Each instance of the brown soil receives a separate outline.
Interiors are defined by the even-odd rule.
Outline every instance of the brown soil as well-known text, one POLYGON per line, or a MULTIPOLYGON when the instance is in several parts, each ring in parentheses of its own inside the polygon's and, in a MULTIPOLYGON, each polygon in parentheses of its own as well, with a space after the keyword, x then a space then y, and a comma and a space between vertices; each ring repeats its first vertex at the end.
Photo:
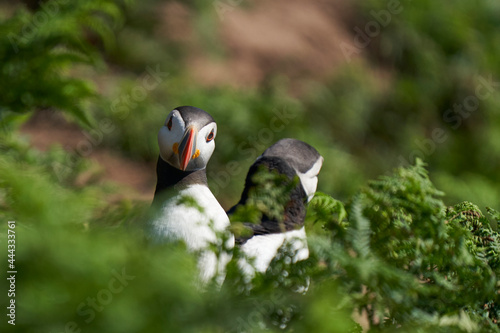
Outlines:
MULTIPOLYGON (((131 199, 144 200, 152 200, 156 178, 155 169, 154 165, 135 161, 127 158, 116 153, 111 149, 102 147, 98 144, 92 144, 89 140, 89 135, 86 136, 84 131, 77 126, 66 121, 60 113, 49 111, 39 111, 21 128, 21 132, 29 136, 31 144, 36 148, 43 151, 47 150, 53 145, 60 144, 65 150, 76 152, 96 163, 100 168, 99 177, 98 182, 111 181, 121 185, 120 198, 126 197, 131 199), (90 151, 82 147, 91 147, 90 151)), ((78 179, 79 185, 84 185, 92 176, 84 174, 78 179)))
POLYGON ((255 86, 264 80, 271 74, 279 74, 288 78, 292 83, 310 79, 320 80, 331 75, 345 60, 340 47, 341 42, 351 43, 352 37, 345 24, 352 15, 353 10, 348 2, 339 0, 306 1, 296 0, 252 1, 251 7, 230 4, 239 2, 220 0, 218 10, 214 7, 219 19, 219 32, 223 45, 217 45, 216 48, 225 50, 226 55, 222 60, 210 55, 210 51, 201 49, 189 22, 193 20, 194 16, 187 7, 179 2, 168 2, 161 11, 165 24, 158 30, 169 38, 186 43, 193 51, 188 61, 188 67, 194 80, 209 85, 227 84, 239 87, 255 86))

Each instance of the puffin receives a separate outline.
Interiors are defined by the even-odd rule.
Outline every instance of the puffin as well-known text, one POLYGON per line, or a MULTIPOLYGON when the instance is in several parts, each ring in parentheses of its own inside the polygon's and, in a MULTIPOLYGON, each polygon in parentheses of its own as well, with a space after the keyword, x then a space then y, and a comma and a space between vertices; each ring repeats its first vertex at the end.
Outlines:
POLYGON ((293 262, 303 260, 309 257, 304 221, 306 214, 307 203, 312 199, 316 191, 318 182, 318 175, 321 169, 324 159, 314 147, 302 141, 295 139, 287 138, 278 141, 263 152, 251 166, 246 177, 244 189, 239 202, 228 211, 228 215, 232 216, 240 206, 246 205, 252 191, 265 191, 267 190, 257 183, 254 176, 259 172, 273 172, 288 180, 283 185, 291 184, 292 188, 283 206, 283 218, 270 217, 263 213, 259 223, 243 222, 246 232, 236 238, 236 242, 248 260, 239 260, 239 266, 247 277, 253 277, 256 271, 262 273, 266 271, 281 246, 289 245, 294 253, 293 262))
POLYGON ((146 233, 148 239, 153 243, 163 243, 173 241, 181 241, 185 243, 188 250, 198 254, 198 265, 201 281, 205 283, 215 277, 220 284, 225 277, 225 267, 231 258, 230 251, 234 245, 234 236, 227 230, 230 224, 227 214, 208 187, 206 171, 206 167, 215 149, 215 138, 217 134, 217 124, 211 115, 202 109, 191 106, 180 106, 171 111, 168 115, 164 124, 160 129, 158 134, 159 154, 156 171, 157 175, 157 183, 152 206, 155 213, 153 218, 149 220, 146 233), (223 249, 220 254, 212 250, 214 244, 223 249))

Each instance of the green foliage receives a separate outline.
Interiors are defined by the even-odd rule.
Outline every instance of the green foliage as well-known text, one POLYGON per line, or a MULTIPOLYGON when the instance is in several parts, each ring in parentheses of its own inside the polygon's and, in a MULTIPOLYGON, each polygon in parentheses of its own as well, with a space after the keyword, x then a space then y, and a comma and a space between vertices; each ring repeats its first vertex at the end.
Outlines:
MULTIPOLYGON (((398 327, 415 330, 457 331, 496 331, 498 295, 496 291, 497 283, 496 261, 498 257, 498 234, 489 227, 489 223, 475 206, 465 203, 446 209, 441 199, 442 193, 433 187, 421 162, 417 161, 416 166, 396 170, 395 174, 372 182, 349 202, 349 225, 343 233, 339 233, 336 226, 332 228, 334 237, 327 242, 321 240, 311 245, 319 261, 324 263, 324 271, 319 274, 323 278, 335 276, 351 299, 355 309, 366 316, 372 329, 381 328, 392 330, 398 327)), ((336 207, 336 201, 331 199, 330 207, 336 207)), ((315 209, 328 210, 319 206, 309 207, 315 209)))
MULTIPOLYGON (((471 233, 471 237, 467 242, 468 250, 475 256, 481 259, 493 269, 496 275, 498 274, 499 262, 498 251, 500 243, 499 234, 491 228, 489 220, 484 216, 477 206, 469 202, 464 202, 453 207, 448 208, 447 213, 447 219, 450 224, 459 224, 471 233)), ((497 216, 498 213, 490 208, 488 211, 492 216, 497 216)))
POLYGON ((14 15, 0 23, 0 60, 0 71, 1 75, 0 86, 1 95, 0 110, 0 118, 5 126, 9 112, 22 113, 38 108, 58 108, 71 115, 83 124, 89 126, 90 122, 85 111, 85 105, 91 98, 96 97, 96 89, 91 81, 76 77, 74 73, 79 65, 103 66, 100 54, 91 39, 97 37, 108 47, 113 43, 113 29, 121 24, 122 15, 120 7, 113 1, 101 0, 65 2, 67 1, 50 0, 43 3, 36 12, 31 12, 22 7, 16 8, 14 15))
MULTIPOLYGON (((407 161, 411 153, 416 151, 441 172, 440 177, 436 177, 437 184, 447 192, 452 200, 472 200, 486 206, 490 198, 480 195, 487 192, 495 195, 494 201, 498 203, 498 174, 493 166, 492 155, 498 156, 497 131, 499 117, 496 111, 500 105, 497 82, 500 75, 500 67, 495 60, 500 54, 497 32, 500 22, 497 18, 500 9, 497 3, 490 1, 471 2, 467 1, 456 1, 452 7, 447 4, 425 0, 414 3, 401 1, 399 13, 391 15, 391 22, 382 28, 380 33, 365 50, 382 69, 390 70, 391 76, 387 81, 388 87, 372 105, 371 129, 384 134, 387 139, 383 145, 392 144, 400 147, 399 151, 407 161), (432 131, 437 128, 444 130, 446 138, 442 140, 432 140, 432 131), (473 196, 465 196, 464 184, 473 190, 473 196), (472 108, 466 104, 476 98, 477 104, 472 108), (443 169, 450 177, 443 177, 443 169), (390 128, 395 126, 399 127, 396 132, 390 128), (440 26, 439 32, 431 27, 440 26)), ((364 22, 374 21, 373 12, 378 13, 387 9, 388 1, 374 0, 361 3, 364 22)))
POLYGON ((306 219, 314 223, 306 226, 316 233, 321 233, 330 234, 338 241, 344 238, 346 229, 348 225, 347 219, 347 212, 344 207, 343 203, 326 194, 317 191, 315 195, 308 204, 308 210, 306 219), (317 228, 319 225, 321 229, 317 228))

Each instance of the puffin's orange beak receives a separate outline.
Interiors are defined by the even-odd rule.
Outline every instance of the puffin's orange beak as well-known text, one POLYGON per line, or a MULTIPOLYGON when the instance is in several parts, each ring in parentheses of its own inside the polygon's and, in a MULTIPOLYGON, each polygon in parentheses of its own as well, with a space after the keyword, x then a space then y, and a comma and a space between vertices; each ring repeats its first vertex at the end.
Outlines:
POLYGON ((194 127, 189 127, 186 131, 179 147, 180 169, 183 171, 185 171, 196 150, 196 142, 197 132, 194 127))

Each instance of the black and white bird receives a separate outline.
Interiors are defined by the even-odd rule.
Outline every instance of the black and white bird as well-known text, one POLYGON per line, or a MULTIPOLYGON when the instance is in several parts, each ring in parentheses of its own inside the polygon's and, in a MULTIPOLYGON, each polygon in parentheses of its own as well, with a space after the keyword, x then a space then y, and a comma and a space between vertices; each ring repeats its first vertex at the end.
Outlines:
POLYGON ((300 181, 291 191, 283 208, 283 218, 281 222, 274 218, 270 218, 264 214, 259 224, 251 223, 243 223, 250 231, 250 236, 240 236, 236 240, 244 254, 249 258, 253 258, 253 265, 246 261, 240 261, 240 266, 247 276, 253 276, 256 271, 264 273, 281 246, 288 243, 295 253, 294 262, 308 258, 309 254, 304 223, 307 202, 311 200, 316 191, 318 181, 317 177, 323 164, 323 158, 316 149, 304 142, 294 139, 282 139, 267 149, 253 164, 250 168, 246 178, 245 185, 240 201, 228 211, 229 216, 233 214, 239 206, 246 204, 251 190, 258 186, 254 180, 254 175, 262 169, 276 172, 285 176, 292 181, 297 175, 300 181))
MULTIPOLYGON (((228 232, 229 222, 228 216, 208 187, 206 173, 206 166, 215 148, 215 139, 217 132, 217 125, 212 116, 203 110, 192 106, 181 106, 170 112, 158 135, 158 142, 160 152, 157 165, 157 184, 153 202, 153 206, 158 210, 155 216, 149 223, 147 233, 149 239, 157 243, 169 241, 184 241, 188 249, 200 254, 198 264, 202 281, 206 281, 215 276, 223 278, 225 266, 230 259, 230 255, 226 253, 221 253, 218 260, 216 253, 209 249, 210 244, 220 243, 220 238, 216 234, 228 232)), ((231 248, 234 244, 234 239, 232 235, 227 234, 226 248, 231 248)))

